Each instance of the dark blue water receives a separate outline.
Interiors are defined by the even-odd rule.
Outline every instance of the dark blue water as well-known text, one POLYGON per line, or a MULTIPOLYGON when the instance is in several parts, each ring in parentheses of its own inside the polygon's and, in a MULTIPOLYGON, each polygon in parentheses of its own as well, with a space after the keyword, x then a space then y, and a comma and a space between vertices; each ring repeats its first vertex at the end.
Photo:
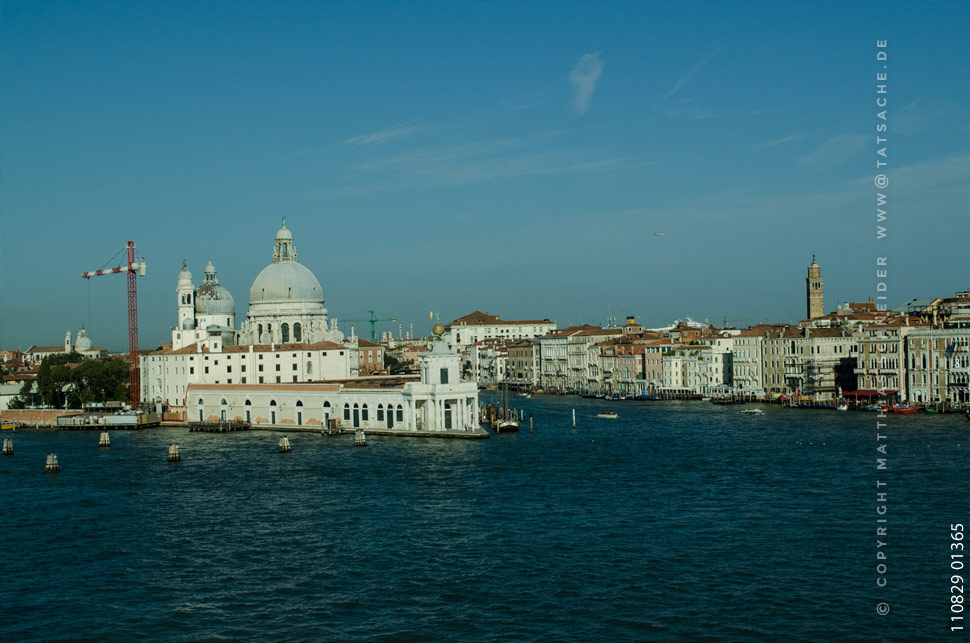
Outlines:
POLYGON ((595 419, 607 403, 539 395, 519 404, 535 415, 535 430, 477 441, 369 437, 367 448, 353 448, 352 438, 290 433, 292 454, 279 454, 277 433, 198 434, 172 429, 112 433, 111 449, 98 449, 98 432, 16 432, 15 455, 0 460, 2 563, 0 582, 1 640, 274 640, 481 641, 518 640, 909 640, 939 638, 950 633, 950 575, 949 523, 970 523, 969 424, 958 416, 895 416, 887 429, 889 470, 877 474, 875 414, 766 408, 764 417, 741 416, 738 407, 716 407, 706 403, 611 402, 619 420, 595 419), (876 478, 888 482, 887 586, 876 587, 876 478), (62 473, 43 473, 46 452, 58 452, 62 473), (184 461, 169 465, 165 449, 171 440, 180 443, 184 461), (876 615, 878 602, 890 604, 890 615, 876 615), (570 409, 577 408, 578 428, 571 429, 570 409))

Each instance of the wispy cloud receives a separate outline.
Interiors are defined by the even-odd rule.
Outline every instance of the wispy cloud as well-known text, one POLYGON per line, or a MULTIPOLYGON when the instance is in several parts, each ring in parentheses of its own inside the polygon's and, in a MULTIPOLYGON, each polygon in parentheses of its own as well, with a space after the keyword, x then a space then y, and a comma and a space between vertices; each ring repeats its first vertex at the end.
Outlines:
POLYGON ((604 65, 599 52, 583 55, 569 74, 569 81, 575 87, 576 92, 573 104, 578 116, 584 115, 587 111, 598 81, 601 75, 604 65))
POLYGON ((682 76, 666 94, 664 94, 663 99, 667 100, 677 92, 703 67, 716 57, 718 51, 713 51, 701 59, 682 76))
POLYGON ((407 123, 389 127, 384 129, 356 136, 340 142, 339 145, 369 145, 385 143, 392 140, 406 138, 420 131, 427 129, 427 126, 411 123, 407 123))
POLYGON ((339 191, 357 193, 420 186, 445 186, 475 184, 504 179, 602 170, 623 163, 623 159, 603 156, 588 150, 536 149, 540 142, 558 136, 562 132, 549 132, 529 137, 490 140, 450 145, 422 147, 356 165, 341 174, 346 183, 339 191))
POLYGON ((838 167, 863 150, 865 146, 871 142, 871 137, 860 135, 852 135, 846 134, 830 138, 821 145, 796 161, 798 164, 809 169, 822 170, 838 167))
POLYGON ((771 147, 799 140, 805 138, 805 134, 794 134, 782 138, 766 141, 756 146, 759 148, 771 147))

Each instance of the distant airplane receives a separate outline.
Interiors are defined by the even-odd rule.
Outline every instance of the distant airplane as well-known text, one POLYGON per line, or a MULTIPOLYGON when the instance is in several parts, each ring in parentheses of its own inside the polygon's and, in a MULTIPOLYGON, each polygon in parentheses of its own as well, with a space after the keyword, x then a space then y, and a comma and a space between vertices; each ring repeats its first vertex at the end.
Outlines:
POLYGON ((659 233, 655 232, 654 235, 658 237, 663 237, 664 235, 664 233, 659 233))

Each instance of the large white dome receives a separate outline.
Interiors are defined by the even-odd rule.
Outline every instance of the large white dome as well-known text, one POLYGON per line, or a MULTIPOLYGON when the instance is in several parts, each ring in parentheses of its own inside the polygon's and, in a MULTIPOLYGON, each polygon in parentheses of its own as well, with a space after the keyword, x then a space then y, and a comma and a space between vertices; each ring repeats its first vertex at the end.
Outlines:
POLYGON ((309 269, 297 262, 287 262, 283 263, 272 263, 264 268, 259 274, 252 285, 250 293, 250 305, 265 303, 301 302, 323 304, 324 300, 320 283, 309 269))

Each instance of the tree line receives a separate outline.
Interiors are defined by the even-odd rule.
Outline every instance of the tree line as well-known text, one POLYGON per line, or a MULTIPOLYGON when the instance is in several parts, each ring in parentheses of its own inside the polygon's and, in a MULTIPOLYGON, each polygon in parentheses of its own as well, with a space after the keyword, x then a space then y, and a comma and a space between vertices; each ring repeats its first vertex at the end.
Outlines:
POLYGON ((119 359, 97 360, 87 360, 77 352, 50 355, 44 358, 38 370, 36 382, 26 380, 18 396, 7 405, 12 409, 21 409, 29 406, 44 405, 56 408, 78 409, 89 402, 123 401, 129 398, 129 367, 127 362, 119 359))

